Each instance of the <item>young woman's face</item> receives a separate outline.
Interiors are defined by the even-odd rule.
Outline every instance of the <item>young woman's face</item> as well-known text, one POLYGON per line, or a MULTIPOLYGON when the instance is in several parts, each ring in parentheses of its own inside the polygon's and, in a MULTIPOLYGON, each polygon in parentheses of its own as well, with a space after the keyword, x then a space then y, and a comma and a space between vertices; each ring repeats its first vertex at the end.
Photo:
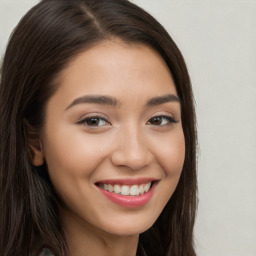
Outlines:
POLYGON ((183 167, 185 152, 185 145, 181 119, 181 109, 174 82, 167 66, 161 57, 154 51, 145 45, 137 44, 127 44, 117 41, 99 44, 79 55, 62 73, 59 79, 59 88, 47 103, 45 124, 41 132, 42 155, 47 163, 49 174, 54 187, 61 200, 60 211, 70 224, 79 227, 88 227, 105 231, 112 234, 123 235, 138 234, 148 229, 155 221, 172 195, 176 187, 183 167))

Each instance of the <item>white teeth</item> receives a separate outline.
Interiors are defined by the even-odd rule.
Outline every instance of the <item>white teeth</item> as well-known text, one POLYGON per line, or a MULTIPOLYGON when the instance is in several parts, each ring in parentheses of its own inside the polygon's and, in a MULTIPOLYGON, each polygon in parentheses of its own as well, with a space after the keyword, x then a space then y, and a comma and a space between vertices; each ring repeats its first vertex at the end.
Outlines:
POLYGON ((144 190, 143 185, 140 185, 139 188, 139 192, 140 194, 144 194, 144 190))
POLYGON ((114 193, 119 194, 121 193, 121 189, 119 185, 115 185, 114 188, 114 193))
POLYGON ((144 191, 147 192, 149 191, 151 183, 147 183, 144 187, 144 191))
POLYGON ((113 187, 110 183, 109 185, 108 183, 107 188, 109 192, 113 192, 114 190, 113 191, 113 187))
POLYGON ((130 191, 130 195, 135 196, 139 195, 139 190, 137 185, 133 185, 132 187, 131 185, 130 191))
POLYGON ((129 188, 129 187, 125 185, 121 187, 121 194, 124 195, 129 195, 129 191, 130 193, 129 188))
POLYGON ((150 182, 146 184, 134 185, 130 186, 126 185, 122 185, 122 186, 117 184, 113 185, 109 184, 104 184, 100 183, 99 186, 105 190, 118 194, 121 194, 127 196, 138 196, 148 192, 151 186, 151 182, 150 182))

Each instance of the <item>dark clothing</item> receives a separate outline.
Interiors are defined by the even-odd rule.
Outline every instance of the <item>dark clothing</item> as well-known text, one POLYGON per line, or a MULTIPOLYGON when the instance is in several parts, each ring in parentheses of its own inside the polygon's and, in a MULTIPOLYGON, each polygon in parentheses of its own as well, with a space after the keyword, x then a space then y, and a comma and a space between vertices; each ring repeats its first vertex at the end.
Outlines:
POLYGON ((49 249, 45 248, 44 248, 39 255, 40 256, 54 256, 49 249))

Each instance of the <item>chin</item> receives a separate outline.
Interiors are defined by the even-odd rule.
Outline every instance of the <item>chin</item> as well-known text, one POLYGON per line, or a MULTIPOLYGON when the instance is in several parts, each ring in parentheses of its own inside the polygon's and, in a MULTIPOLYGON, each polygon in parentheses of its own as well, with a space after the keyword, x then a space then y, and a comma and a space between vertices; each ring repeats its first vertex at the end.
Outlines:
POLYGON ((128 221, 128 219, 126 223, 123 223, 117 222, 112 225, 110 225, 108 224, 104 231, 111 234, 119 236, 127 236, 138 235, 146 231, 154 224, 155 220, 152 220, 136 222, 128 221))

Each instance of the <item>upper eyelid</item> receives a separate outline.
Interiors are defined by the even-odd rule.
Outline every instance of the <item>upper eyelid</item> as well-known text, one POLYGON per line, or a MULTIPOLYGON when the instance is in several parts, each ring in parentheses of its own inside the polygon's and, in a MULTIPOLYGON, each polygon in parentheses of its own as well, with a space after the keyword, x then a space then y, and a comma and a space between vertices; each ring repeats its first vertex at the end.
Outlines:
POLYGON ((169 119, 170 122, 173 123, 177 123, 180 121, 171 115, 156 115, 152 117, 146 122, 148 122, 152 119, 156 117, 160 117, 164 118, 169 119))
MULTIPOLYGON (((98 116, 88 116, 90 117, 86 117, 82 118, 75 123, 79 125, 85 125, 86 127, 85 123, 86 121, 94 118, 96 119, 100 119, 104 120, 107 124, 107 125, 111 125, 111 123, 106 119, 102 117, 98 116)), ((102 127, 100 126, 95 126, 98 127, 102 127)), ((89 124, 88 126, 90 127, 89 124)))
POLYGON ((169 117, 173 118, 175 117, 171 114, 163 114, 159 113, 161 114, 155 114, 149 119, 156 117, 169 117))
POLYGON ((174 114, 168 113, 169 114, 163 113, 156 113, 158 114, 154 114, 151 118, 150 116, 149 120, 155 117, 161 117, 172 118, 174 120, 179 121, 179 120, 174 114))
POLYGON ((83 115, 80 119, 79 117, 78 122, 84 120, 92 118, 99 118, 109 122, 108 120, 110 119, 102 114, 98 113, 90 113, 85 115, 83 115))

